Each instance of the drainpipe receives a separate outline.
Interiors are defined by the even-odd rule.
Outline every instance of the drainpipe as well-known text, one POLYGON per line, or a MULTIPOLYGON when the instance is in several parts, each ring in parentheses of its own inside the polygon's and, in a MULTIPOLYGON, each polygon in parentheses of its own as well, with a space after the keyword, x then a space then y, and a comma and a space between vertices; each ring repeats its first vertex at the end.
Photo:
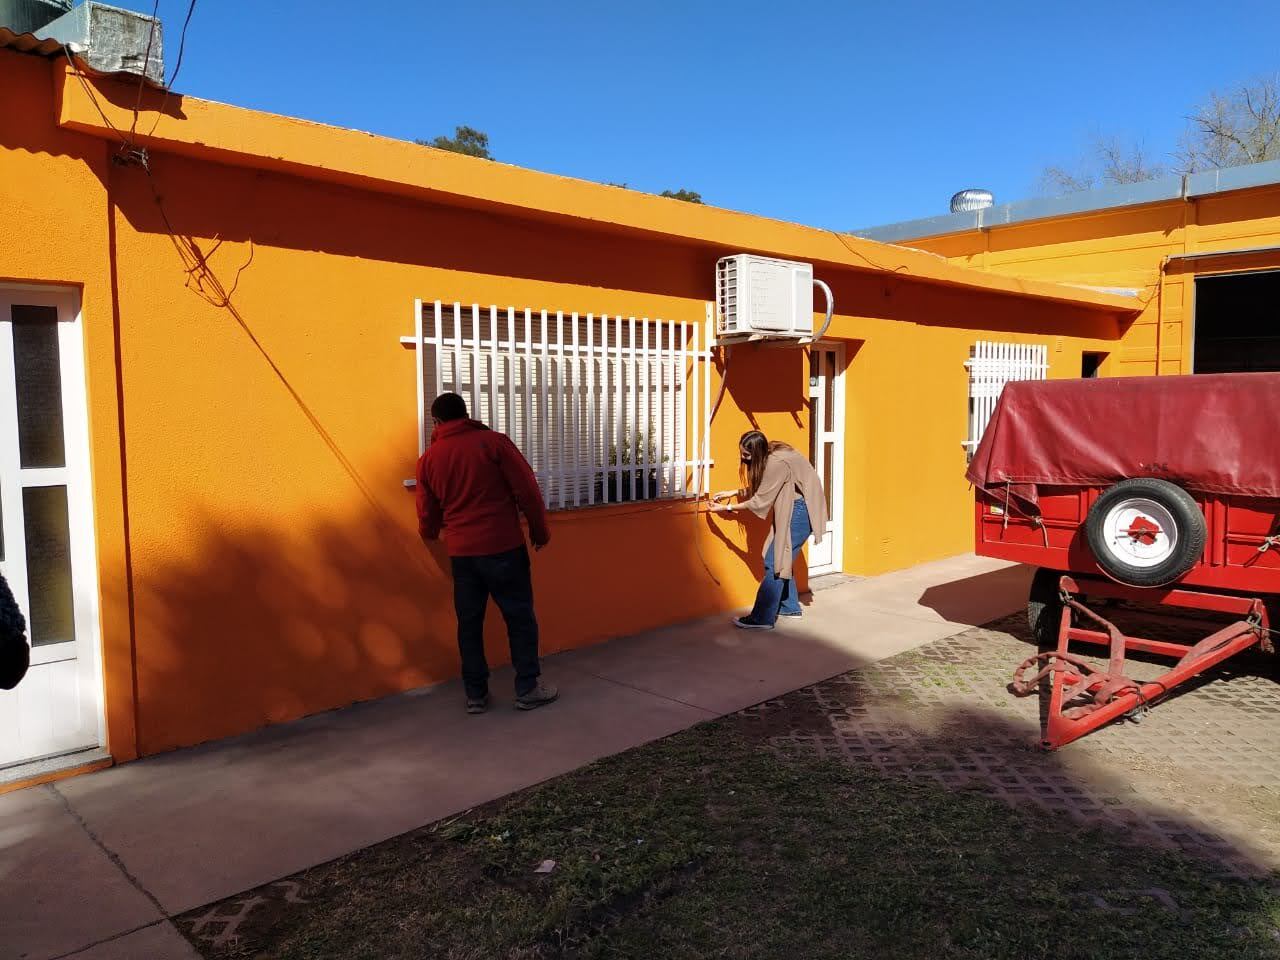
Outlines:
POLYGON ((1167 253, 1162 259, 1158 270, 1156 298, 1157 302, 1156 363, 1156 376, 1161 376, 1162 344, 1162 338, 1164 318, 1164 303, 1163 299, 1165 271, 1170 257, 1167 253))
MULTIPOLYGON (((1156 375, 1161 376, 1164 314, 1164 280, 1170 257, 1167 253, 1161 260, 1158 277, 1157 305, 1158 309, 1156 343, 1156 375)), ((1181 230, 1182 236, 1183 254, 1190 252, 1189 233, 1189 217, 1193 200, 1189 193, 1189 175, 1183 173, 1180 193, 1183 201, 1181 230)), ((1187 332, 1187 319, 1184 315, 1182 322, 1184 338, 1187 332)))

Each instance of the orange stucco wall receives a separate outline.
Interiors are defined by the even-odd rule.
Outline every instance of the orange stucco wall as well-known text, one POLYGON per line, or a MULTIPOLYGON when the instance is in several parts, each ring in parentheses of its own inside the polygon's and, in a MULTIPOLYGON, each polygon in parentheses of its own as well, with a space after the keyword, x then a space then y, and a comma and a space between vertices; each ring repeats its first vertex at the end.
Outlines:
POLYGON ((57 106, 50 62, 0 50, 0 281, 55 284, 79 288, 82 303, 90 410, 94 501, 103 624, 102 653, 106 677, 106 725, 111 749, 126 758, 136 755, 135 704, 132 663, 133 639, 130 627, 128 552, 122 486, 121 446, 111 261, 107 254, 111 220, 105 183, 109 173, 108 151, 104 142, 62 131, 49 121, 57 106))
POLYGON ((1237 271, 1280 268, 1280 255, 1273 251, 1255 256, 1166 263, 1167 256, 1280 246, 1280 186, 1267 186, 1192 199, 1116 209, 910 241, 911 246, 945 255, 955 263, 1018 277, 1094 284, 1104 287, 1140 288, 1147 305, 1108 359, 1101 373, 1111 376, 1189 373, 1192 359, 1195 276, 1237 271))
MULTIPOLYGON (((447 560, 418 543, 407 478, 417 447, 414 357, 398 340, 411 332, 414 298, 702 320, 717 257, 744 248, 811 259, 834 290, 839 310, 829 335, 847 343, 845 569, 874 574, 966 551, 971 538, 964 453, 968 349, 978 337, 1051 343, 1051 376, 1075 376, 1083 350, 1111 349, 1128 325, 1122 301, 962 271, 934 257, 908 252, 902 274, 867 265, 867 250, 889 259, 900 254, 859 240, 854 247, 804 228, 584 185, 548 188, 543 208, 522 211, 511 195, 491 204, 460 196, 493 173, 485 162, 449 157, 477 174, 448 191, 388 187, 380 148, 397 156, 404 146, 370 138, 370 177, 309 175, 303 163, 256 163, 166 115, 169 140, 152 143, 151 183, 139 168, 109 163, 113 145, 82 115, 58 63, 0 50, 0 278, 80 287, 88 356, 109 748, 122 760, 453 677, 457 670, 447 560), (238 276, 232 310, 210 303, 191 290, 168 231, 191 238, 227 285, 238 276), (607 202, 576 219, 547 206, 562 188, 569 203, 607 202), (741 222, 751 245, 715 233, 741 222)), ((687 503, 576 510, 553 515, 553 546, 535 558, 535 586, 547 653, 732 608, 751 597, 766 528, 696 515, 687 503)), ((807 446, 807 370, 801 350, 741 346, 730 354, 727 395, 714 426, 712 488, 736 486, 736 437, 752 424, 803 449, 807 446)), ((495 663, 506 660, 496 616, 489 637, 495 663)), ((266 135, 293 122, 252 114, 266 135)), ((187 100, 177 115, 198 122, 204 108, 187 100)), ((253 149, 283 157, 265 140, 253 149)))

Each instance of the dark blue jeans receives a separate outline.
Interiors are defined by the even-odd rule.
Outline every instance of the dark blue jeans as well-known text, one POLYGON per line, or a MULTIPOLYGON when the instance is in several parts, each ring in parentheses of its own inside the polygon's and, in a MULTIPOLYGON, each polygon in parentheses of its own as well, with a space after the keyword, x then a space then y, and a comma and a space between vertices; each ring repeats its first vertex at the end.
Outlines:
POLYGON ((529 555, 525 547, 516 550, 494 555, 451 558, 463 680, 467 696, 477 698, 487 695, 490 674, 484 650, 483 629, 488 599, 493 598, 506 623, 512 663, 516 672, 515 690, 518 697, 536 688, 540 670, 538 653, 539 633, 535 614, 529 555))
MULTIPOLYGON (((801 612, 794 575, 791 579, 784 579, 778 576, 775 567, 772 537, 766 550, 764 575, 758 591, 755 604, 748 618, 754 623, 774 625, 780 613, 796 614, 801 612)), ((805 501, 798 497, 794 505, 790 526, 793 549, 792 557, 794 561, 812 533, 811 524, 805 501)))

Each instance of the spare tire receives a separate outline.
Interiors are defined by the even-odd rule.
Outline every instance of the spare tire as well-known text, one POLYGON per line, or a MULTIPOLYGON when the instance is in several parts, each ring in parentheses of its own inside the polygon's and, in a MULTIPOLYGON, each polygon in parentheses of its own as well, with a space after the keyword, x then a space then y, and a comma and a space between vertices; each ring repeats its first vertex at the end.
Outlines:
POLYGON ((1141 587, 1157 587, 1171 583, 1191 569, 1202 556, 1206 539, 1205 519, 1197 503, 1186 490, 1170 482, 1154 478, 1135 478, 1122 481, 1107 489, 1092 506, 1086 519, 1086 538, 1098 565, 1109 575, 1121 583, 1141 587))

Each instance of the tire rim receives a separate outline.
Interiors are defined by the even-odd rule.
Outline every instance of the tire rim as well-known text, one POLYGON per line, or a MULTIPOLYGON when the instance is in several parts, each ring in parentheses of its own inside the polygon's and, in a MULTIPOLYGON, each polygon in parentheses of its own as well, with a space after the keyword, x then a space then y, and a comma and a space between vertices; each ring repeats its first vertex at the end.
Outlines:
POLYGON ((1120 501, 1107 512, 1103 523, 1104 545, 1116 561, 1130 568, 1148 569, 1161 565, 1174 555, 1178 542, 1178 529, 1174 517, 1165 506, 1149 498, 1135 497, 1120 501))

